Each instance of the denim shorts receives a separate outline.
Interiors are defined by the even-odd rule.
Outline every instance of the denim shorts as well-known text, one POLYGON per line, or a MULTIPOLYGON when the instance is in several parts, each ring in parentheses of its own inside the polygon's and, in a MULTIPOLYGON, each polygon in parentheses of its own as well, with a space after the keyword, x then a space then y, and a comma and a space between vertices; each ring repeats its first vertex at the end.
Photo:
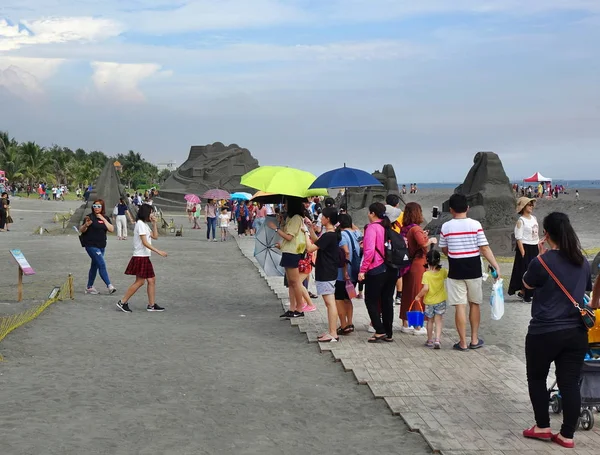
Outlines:
POLYGON ((446 301, 440 303, 432 305, 426 304, 425 307, 424 314, 426 318, 430 319, 434 318, 435 315, 441 315, 445 314, 447 308, 447 304, 446 301))

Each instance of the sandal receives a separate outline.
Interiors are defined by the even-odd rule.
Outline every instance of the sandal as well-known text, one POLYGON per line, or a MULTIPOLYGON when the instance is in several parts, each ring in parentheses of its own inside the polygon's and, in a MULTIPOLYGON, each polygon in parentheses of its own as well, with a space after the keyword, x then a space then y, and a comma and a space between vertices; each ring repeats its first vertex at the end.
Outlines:
POLYGON ((332 337, 328 334, 327 334, 323 336, 322 336, 317 339, 318 342, 337 342, 339 341, 339 337, 332 337), (326 337, 328 338, 325 338, 326 337))
POLYGON ((434 346, 434 341, 432 340, 427 340, 425 344, 424 345, 429 348, 435 347, 434 346))
POLYGON ((355 326, 352 324, 351 324, 347 326, 345 330, 348 330, 349 333, 351 333, 355 331, 355 326))
POLYGON ((433 344, 433 348, 437 350, 441 349, 441 344, 439 339, 435 339, 433 344))
POLYGON ((353 330, 350 329, 349 326, 345 327, 346 328, 339 327, 336 332, 339 335, 349 335, 353 330))
POLYGON ((464 348, 460 346, 460 343, 457 343, 453 345, 453 349, 455 350, 462 351, 467 351, 470 349, 468 348, 464 348))
POLYGON ((385 339, 386 337, 386 335, 376 336, 378 335, 373 335, 372 337, 367 340, 370 343, 376 343, 385 339))
POLYGON ((311 299, 315 299, 319 297, 318 296, 311 292, 309 292, 309 295, 311 299))
POLYGON ((524 430, 522 435, 526 438, 544 440, 549 440, 551 439, 553 435, 550 429, 547 430, 549 431, 541 432, 537 432, 535 431, 536 427, 534 425, 532 428, 524 430))
POLYGON ((383 341, 388 342, 394 342, 394 339, 392 337, 388 337, 386 336, 383 340, 383 341))

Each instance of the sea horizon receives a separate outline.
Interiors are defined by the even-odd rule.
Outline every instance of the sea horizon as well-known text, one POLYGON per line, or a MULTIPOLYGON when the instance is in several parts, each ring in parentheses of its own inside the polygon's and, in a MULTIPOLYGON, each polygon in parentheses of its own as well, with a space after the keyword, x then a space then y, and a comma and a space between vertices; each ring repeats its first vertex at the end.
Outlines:
MULTIPOLYGON (((600 189, 600 180, 578 180, 557 179, 553 180, 553 185, 562 185, 566 188, 579 189, 600 189)), ((453 189, 463 182, 416 182, 417 188, 428 189, 445 189, 449 188, 453 189)), ((523 180, 517 180, 511 179, 510 182, 513 183, 523 184, 523 180)), ((406 183, 407 190, 410 190, 410 183, 406 183)), ((402 183, 399 183, 399 187, 402 188, 402 183)))

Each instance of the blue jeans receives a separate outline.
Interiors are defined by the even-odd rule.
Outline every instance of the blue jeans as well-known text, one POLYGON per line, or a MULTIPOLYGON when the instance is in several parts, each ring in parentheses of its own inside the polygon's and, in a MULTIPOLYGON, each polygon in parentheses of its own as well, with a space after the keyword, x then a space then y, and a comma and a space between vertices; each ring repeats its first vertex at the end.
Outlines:
POLYGON ((98 272, 99 272, 100 276, 106 285, 109 286, 111 283, 107 271, 106 264, 104 258, 105 248, 85 247, 86 252, 87 252, 91 259, 91 264, 88 277, 88 282, 87 287, 89 288, 93 286, 98 272))
POLYGON ((217 218, 215 217, 208 217, 207 220, 207 239, 210 239, 210 234, 212 229, 212 238, 215 239, 216 237, 216 222, 217 218))

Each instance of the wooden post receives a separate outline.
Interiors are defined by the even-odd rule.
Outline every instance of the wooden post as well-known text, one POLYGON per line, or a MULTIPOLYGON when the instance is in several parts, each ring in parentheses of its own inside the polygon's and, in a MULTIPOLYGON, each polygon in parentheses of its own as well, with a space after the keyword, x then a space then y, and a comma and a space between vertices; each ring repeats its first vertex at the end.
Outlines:
POLYGON ((23 298, 23 272, 20 266, 18 268, 18 297, 16 301, 21 302, 23 298))
POLYGON ((73 277, 71 273, 69 273, 68 279, 69 287, 69 291, 70 299, 73 300, 74 300, 74 292, 73 277))

